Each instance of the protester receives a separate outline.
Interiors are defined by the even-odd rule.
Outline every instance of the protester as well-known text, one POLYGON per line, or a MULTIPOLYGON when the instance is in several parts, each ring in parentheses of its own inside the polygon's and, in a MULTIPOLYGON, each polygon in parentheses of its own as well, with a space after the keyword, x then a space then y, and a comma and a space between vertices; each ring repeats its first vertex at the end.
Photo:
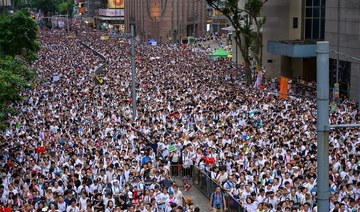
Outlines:
MULTIPOLYGON (((317 179, 316 146, 316 100, 301 96, 278 99, 276 83, 262 78, 263 90, 244 84, 242 73, 228 59, 216 61, 207 58, 206 50, 193 52, 191 47, 164 44, 152 46, 136 43, 136 90, 137 112, 135 120, 132 113, 130 44, 127 36, 100 40, 104 32, 86 29, 80 30, 75 40, 62 31, 43 31, 39 40, 43 46, 38 61, 31 66, 38 71, 40 80, 32 90, 25 90, 22 94, 24 99, 17 107, 19 113, 11 117, 9 128, 1 134, 1 205, 18 210, 101 211, 183 211, 185 205, 180 203, 181 195, 176 184, 171 180, 171 173, 179 174, 180 169, 185 170, 186 176, 191 177, 193 169, 201 169, 226 190, 249 211, 272 211, 285 209, 308 210, 316 209, 317 179), (81 42, 90 47, 86 48, 81 42)), ((360 160, 360 148, 359 129, 334 129, 330 133, 330 161, 331 210, 343 208, 349 211, 359 210, 360 188, 359 170, 360 160)), ((344 99, 341 103, 330 107, 330 120, 332 124, 359 123, 359 112, 354 102, 344 99)), ((189 211, 196 207, 187 206, 189 211)))
POLYGON ((210 200, 210 211, 217 212, 221 212, 226 211, 226 204, 225 197, 221 190, 220 186, 219 185, 211 195, 210 200))

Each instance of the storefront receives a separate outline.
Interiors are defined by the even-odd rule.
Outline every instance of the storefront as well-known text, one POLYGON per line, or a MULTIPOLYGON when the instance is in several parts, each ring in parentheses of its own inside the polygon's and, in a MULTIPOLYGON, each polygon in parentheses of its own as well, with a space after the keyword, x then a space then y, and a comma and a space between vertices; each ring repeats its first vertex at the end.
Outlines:
POLYGON ((106 29, 117 30, 120 32, 124 32, 125 30, 124 17, 124 9, 99 9, 98 14, 99 15, 95 17, 96 25, 100 27, 100 29, 106 29))

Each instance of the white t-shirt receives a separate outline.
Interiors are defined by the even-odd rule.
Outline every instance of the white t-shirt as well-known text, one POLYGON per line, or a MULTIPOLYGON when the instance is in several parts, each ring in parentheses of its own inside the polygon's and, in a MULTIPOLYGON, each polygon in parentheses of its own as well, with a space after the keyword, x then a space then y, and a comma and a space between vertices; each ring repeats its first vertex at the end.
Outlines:
POLYGON ((77 206, 73 207, 70 205, 69 205, 66 210, 66 212, 80 212, 80 210, 77 206))
POLYGON ((79 200, 81 210, 82 209, 86 209, 87 201, 88 198, 83 198, 82 196, 79 200))

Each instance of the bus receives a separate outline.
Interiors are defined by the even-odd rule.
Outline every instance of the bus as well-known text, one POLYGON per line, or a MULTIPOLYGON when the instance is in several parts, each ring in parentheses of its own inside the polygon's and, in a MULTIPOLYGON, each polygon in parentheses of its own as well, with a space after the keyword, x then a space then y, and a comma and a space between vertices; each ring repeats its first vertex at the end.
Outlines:
POLYGON ((195 38, 191 36, 190 37, 186 37, 181 39, 181 44, 184 46, 189 46, 191 44, 195 43, 195 38))

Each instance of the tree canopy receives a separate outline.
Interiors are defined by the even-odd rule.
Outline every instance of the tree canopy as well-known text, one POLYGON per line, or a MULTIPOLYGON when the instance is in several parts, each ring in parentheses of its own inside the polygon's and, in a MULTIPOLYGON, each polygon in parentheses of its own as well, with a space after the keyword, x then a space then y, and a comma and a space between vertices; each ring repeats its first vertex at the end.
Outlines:
POLYGON ((252 84, 251 63, 252 58, 249 53, 254 53, 253 58, 255 59, 257 67, 261 67, 262 63, 262 33, 261 31, 266 19, 262 15, 262 9, 264 5, 268 0, 206 0, 209 5, 220 12, 229 20, 231 24, 234 28, 233 35, 241 54, 244 59, 246 73, 248 84, 252 84), (239 7, 239 2, 245 1, 244 7, 239 7))
POLYGON ((63 2, 57 5, 57 11, 61 14, 71 14, 74 4, 73 1, 67 1, 63 2))
POLYGON ((68 0, 13 0, 14 7, 16 10, 27 9, 31 9, 35 8, 39 10, 46 16, 50 16, 58 13, 61 14, 71 14, 72 8, 74 4, 74 1, 68 0))
POLYGON ((30 63, 37 58, 37 53, 40 49, 40 45, 37 41, 38 27, 36 23, 32 19, 29 14, 19 11, 13 14, 2 14, 0 17, 0 128, 4 128, 6 125, 5 121, 6 121, 8 117, 16 112, 15 108, 13 106, 16 102, 22 100, 21 91, 26 87, 30 87, 37 74, 29 68, 30 63))
POLYGON ((37 39, 38 27, 37 23, 30 18, 30 16, 21 11, 19 11, 13 14, 4 14, 0 16, 0 52, 4 55, 8 55, 13 57, 17 55, 20 56, 29 61, 36 59, 36 53, 40 50, 40 46, 36 39, 37 39))

